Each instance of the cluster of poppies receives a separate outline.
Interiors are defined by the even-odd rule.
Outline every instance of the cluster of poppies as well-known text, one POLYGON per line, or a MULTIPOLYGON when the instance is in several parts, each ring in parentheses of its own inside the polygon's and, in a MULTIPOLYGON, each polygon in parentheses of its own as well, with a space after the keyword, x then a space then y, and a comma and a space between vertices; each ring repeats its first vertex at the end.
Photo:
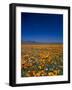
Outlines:
POLYGON ((21 49, 21 76, 24 77, 31 77, 36 76, 34 77, 45 76, 50 76, 63 75, 63 50, 62 45, 42 45, 44 46, 38 45, 28 45, 30 46, 23 45, 21 49))

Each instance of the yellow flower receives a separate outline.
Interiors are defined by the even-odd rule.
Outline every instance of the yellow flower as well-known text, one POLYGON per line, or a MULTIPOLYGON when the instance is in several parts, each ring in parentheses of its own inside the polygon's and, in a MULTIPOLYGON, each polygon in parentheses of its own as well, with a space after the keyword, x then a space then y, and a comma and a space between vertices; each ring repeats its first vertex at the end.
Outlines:
POLYGON ((38 76, 36 77, 40 76, 40 72, 38 72, 38 74, 37 72, 35 76, 38 76))
POLYGON ((40 69, 43 67, 39 66, 37 67, 40 69))
POLYGON ((55 76, 56 75, 58 74, 58 70, 55 70, 53 71, 55 76))
POLYGON ((35 75, 35 71, 32 71, 32 74, 35 75))
POLYGON ((54 76, 54 73, 53 72, 49 72, 48 75, 49 76, 54 76))

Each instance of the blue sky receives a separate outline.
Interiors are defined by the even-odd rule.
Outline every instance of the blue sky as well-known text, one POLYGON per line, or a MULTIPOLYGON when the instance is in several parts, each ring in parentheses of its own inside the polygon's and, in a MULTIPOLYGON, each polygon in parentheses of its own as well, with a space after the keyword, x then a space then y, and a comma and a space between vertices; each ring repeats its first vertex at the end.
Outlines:
POLYGON ((63 15, 55 14, 46 14, 32 13, 21 13, 21 40, 24 41, 34 41, 38 42, 53 43, 63 43, 63 15))

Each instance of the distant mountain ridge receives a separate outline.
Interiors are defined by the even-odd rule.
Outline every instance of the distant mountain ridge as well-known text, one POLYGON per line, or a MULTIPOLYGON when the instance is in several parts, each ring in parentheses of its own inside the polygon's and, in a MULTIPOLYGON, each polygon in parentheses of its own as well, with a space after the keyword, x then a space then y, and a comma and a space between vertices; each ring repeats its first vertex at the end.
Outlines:
POLYGON ((38 42, 32 41, 20 41, 23 43, 36 43, 38 42))
POLYGON ((21 41, 21 43, 28 44, 64 44, 61 42, 42 42, 30 41, 21 41))

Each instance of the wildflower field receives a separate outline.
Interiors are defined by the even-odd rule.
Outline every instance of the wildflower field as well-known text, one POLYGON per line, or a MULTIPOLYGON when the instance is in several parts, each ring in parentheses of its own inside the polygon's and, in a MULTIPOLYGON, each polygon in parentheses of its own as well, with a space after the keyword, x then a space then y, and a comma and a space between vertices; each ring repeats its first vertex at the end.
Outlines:
POLYGON ((63 75, 63 44, 22 44, 21 47, 21 77, 32 77, 47 76, 52 76, 63 75))

